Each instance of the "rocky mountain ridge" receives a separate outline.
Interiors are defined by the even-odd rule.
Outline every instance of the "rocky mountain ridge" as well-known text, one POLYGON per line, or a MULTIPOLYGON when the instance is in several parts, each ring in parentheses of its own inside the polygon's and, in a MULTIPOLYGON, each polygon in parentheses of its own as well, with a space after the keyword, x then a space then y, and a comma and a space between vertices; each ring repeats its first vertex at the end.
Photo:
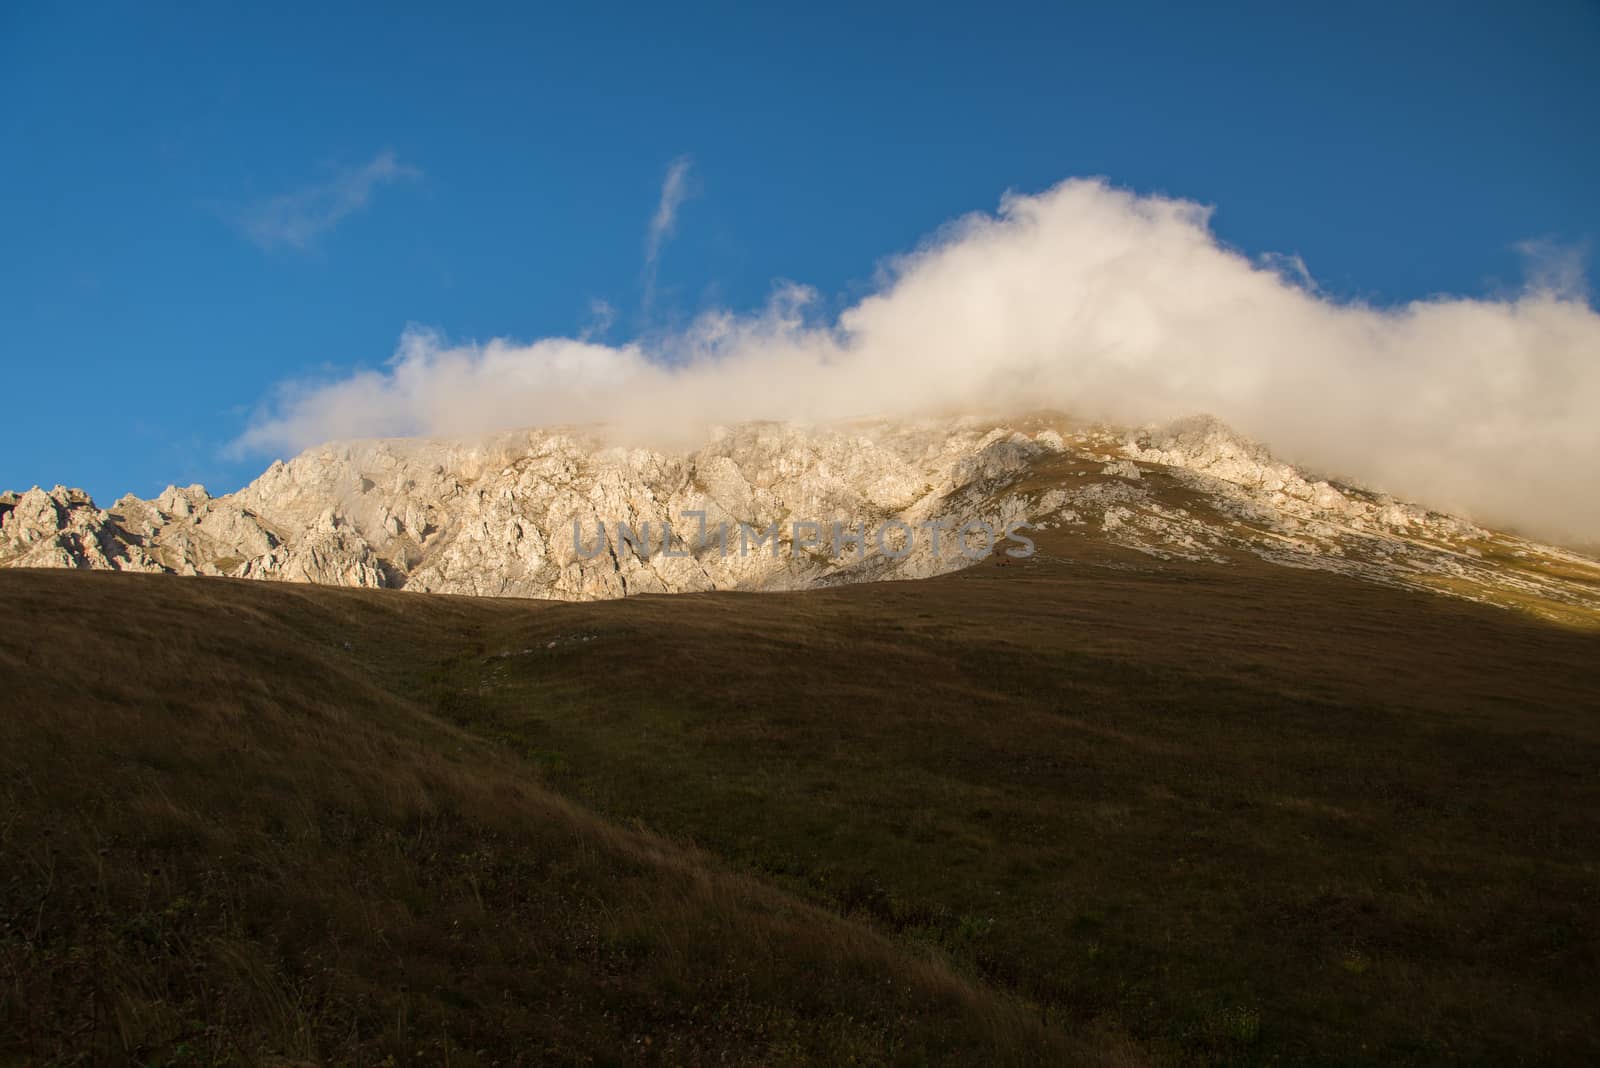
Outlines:
POLYGON ((974 420, 805 426, 760 423, 721 428, 698 448, 677 453, 609 445, 584 430, 526 430, 468 442, 398 439, 329 444, 275 464, 239 492, 214 498, 200 486, 170 487, 151 501, 128 496, 102 510, 82 491, 60 487, 0 495, 0 565, 152 571, 482 595, 588 600, 648 592, 797 589, 833 583, 930 576, 969 565, 953 535, 976 522, 998 531, 1026 522, 1058 539, 1092 538, 1145 555, 1227 561, 1238 554, 1522 607, 1570 621, 1600 619, 1600 564, 1581 555, 1531 542, 1385 496, 1309 476, 1208 417, 1131 431, 1040 417, 1003 424, 974 420), (833 549, 826 532, 832 522, 869 532, 884 524, 947 532, 937 551, 927 536, 833 549), (742 553, 715 531, 778 526, 776 545, 742 553), (616 524, 655 532, 654 549, 616 543, 616 524), (818 523, 822 538, 804 537, 793 524, 818 523))

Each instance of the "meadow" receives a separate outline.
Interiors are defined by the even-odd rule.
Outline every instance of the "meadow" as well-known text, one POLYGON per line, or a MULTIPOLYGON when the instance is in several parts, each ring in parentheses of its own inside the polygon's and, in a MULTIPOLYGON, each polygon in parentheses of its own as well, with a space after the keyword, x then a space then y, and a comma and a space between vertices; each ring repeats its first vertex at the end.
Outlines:
POLYGON ((1461 600, 1258 563, 1190 564, 1049 538, 1027 563, 979 566, 937 579, 774 594, 685 594, 573 605, 99 573, 0 571, 0 682, 0 1062, 185 1064, 848 1063, 1585 1063, 1600 1058, 1600 780, 1600 635, 1461 600))

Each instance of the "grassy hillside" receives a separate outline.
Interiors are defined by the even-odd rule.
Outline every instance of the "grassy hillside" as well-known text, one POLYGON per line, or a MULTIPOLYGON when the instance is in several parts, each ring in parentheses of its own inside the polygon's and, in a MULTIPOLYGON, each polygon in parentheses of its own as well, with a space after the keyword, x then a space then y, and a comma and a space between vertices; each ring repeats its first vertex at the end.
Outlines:
POLYGON ((1259 564, 1185 565, 1045 540, 1040 559, 932 580, 778 595, 685 595, 579 605, 488 601, 105 574, 1 572, 0 676, 8 696, 0 724, 0 1051, 20 1062, 82 1059, 515 1063, 520 1061, 1169 1063, 1570 1061, 1600 1058, 1600 636, 1469 603, 1259 564))
POLYGON ((100 573, 0 572, 7 621, 0 636, 0 1007, 0 1063, 363 1064, 664 1063, 1117 1060, 1115 1043, 1080 1043, 1010 998, 958 974, 938 959, 760 883, 689 847, 601 820, 541 787, 528 765, 430 717, 414 699, 432 661, 476 650, 469 636, 507 608, 461 600, 100 573))

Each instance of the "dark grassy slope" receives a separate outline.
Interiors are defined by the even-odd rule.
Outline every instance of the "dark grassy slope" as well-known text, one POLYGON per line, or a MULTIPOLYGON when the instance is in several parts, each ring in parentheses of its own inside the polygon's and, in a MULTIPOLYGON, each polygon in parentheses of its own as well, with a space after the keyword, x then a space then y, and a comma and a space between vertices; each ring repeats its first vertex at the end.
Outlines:
POLYGON ((1059 558, 1023 567, 982 567, 932 582, 851 587, 786 596, 699 596, 546 608, 504 618, 486 640, 491 654, 452 665, 446 713, 540 763, 557 787, 616 818, 638 818, 909 940, 938 944, 988 982, 1019 992, 1067 1027, 1107 1018, 1172 1057, 1311 1060, 1582 1059, 1600 1056, 1596 907, 1600 902, 1600 641, 1495 609, 1258 564, 1203 568, 1114 555, 1063 561, 1069 543, 1043 546, 1059 558))
POLYGON ((413 700, 435 660, 473 653, 472 632, 523 613, 526 606, 217 581, 55 572, 0 572, 0 685, 0 1063, 613 1063, 643 1059, 662 1063, 1124 1060, 1106 1038, 1085 1046, 935 959, 736 874, 706 855, 596 818, 539 787, 521 762, 428 716, 413 700))
POLYGON ((477 1048, 621 1057, 648 1047, 670 1062, 744 1051, 756 1059, 1059 1060, 1138 1049, 1170 1061, 1581 1061, 1599 1056, 1600 639, 1476 605, 1251 563, 1226 568, 1168 564, 1041 541, 1052 559, 910 583, 777 595, 689 595, 584 605, 491 602, 124 576, 0 572, 4 801, 3 1031, 19 1050, 154 1047, 437 1058, 447 1031, 456 1062, 477 1048))

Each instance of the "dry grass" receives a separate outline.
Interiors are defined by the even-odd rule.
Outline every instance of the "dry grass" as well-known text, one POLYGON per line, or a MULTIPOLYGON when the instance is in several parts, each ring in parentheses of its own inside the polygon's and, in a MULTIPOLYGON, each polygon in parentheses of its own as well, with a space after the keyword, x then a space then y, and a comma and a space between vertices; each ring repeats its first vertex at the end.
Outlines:
POLYGON ((1081 1045, 1008 998, 957 975, 934 954, 911 952, 881 935, 733 872, 709 856, 642 831, 611 825, 541 788, 525 766, 418 708, 430 657, 473 652, 485 606, 447 600, 158 577, 0 572, 7 614, 0 652, 7 707, 0 719, 0 1061, 23 1063, 618 1063, 1033 1061, 1117 1054, 1113 1044, 1081 1045))
POLYGON ((1040 559, 930 580, 776 595, 681 595, 582 605, 483 601, 141 576, 0 571, 3 811, 0 832, 0 1061, 441 1063, 551 1062, 1236 1063, 1591 1062, 1600 1057, 1600 936, 1594 921, 1600 853, 1600 639, 1483 606, 1243 561, 1231 567, 1163 564, 1084 541, 1042 539, 1040 559))
POLYGON ((1078 539, 1044 539, 1034 564, 976 568, 940 579, 778 595, 655 597, 516 612, 488 633, 489 654, 450 665, 446 714, 544 768, 553 785, 604 813, 689 838, 764 878, 911 943, 937 946, 970 975, 1024 998, 1073 1031, 1110 1024, 1170 1061, 1374 1063, 1497 1060, 1584 1061, 1600 1054, 1600 934, 1591 918, 1600 850, 1600 639, 1493 608, 1243 560, 1231 566, 1164 564, 1078 539))

